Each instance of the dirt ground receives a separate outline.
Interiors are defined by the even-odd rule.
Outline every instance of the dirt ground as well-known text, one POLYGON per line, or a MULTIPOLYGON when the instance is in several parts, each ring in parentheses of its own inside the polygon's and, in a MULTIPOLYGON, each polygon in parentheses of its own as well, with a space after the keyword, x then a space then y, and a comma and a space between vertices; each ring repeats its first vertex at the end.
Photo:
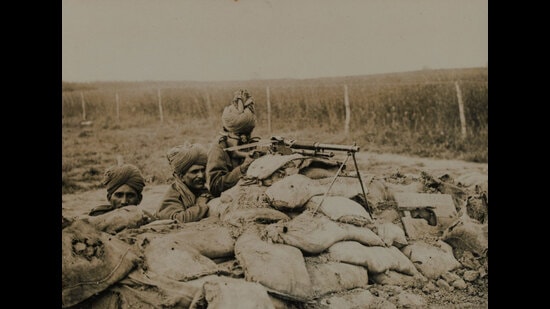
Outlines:
MULTIPOLYGON (((467 162, 456 160, 444 160, 412 157, 392 154, 381 154, 365 152, 358 152, 356 156, 361 174, 365 176, 372 175, 380 179, 389 179, 399 175, 404 178, 415 179, 419 178, 422 173, 426 173, 436 178, 444 176, 448 179, 461 179, 464 183, 470 179, 488 177, 488 164, 467 162)), ((460 289, 435 287, 431 289, 423 289, 407 288, 410 293, 422 296, 429 308, 488 308, 488 274, 484 278, 468 284, 468 288, 460 289)), ((62 213, 64 217, 73 218, 84 214, 97 205, 106 203, 106 191, 101 189, 75 194, 67 194, 62 196, 62 213)), ((144 197, 140 207, 153 213, 168 186, 169 185, 155 185, 147 184, 143 193, 144 197)), ((390 297, 397 293, 394 287, 372 285, 370 292, 381 296, 390 297)), ((417 188, 411 188, 409 183, 394 183, 389 188, 390 190, 405 191, 415 191, 417 188)), ((415 307, 413 302, 406 302, 396 307, 415 307)))

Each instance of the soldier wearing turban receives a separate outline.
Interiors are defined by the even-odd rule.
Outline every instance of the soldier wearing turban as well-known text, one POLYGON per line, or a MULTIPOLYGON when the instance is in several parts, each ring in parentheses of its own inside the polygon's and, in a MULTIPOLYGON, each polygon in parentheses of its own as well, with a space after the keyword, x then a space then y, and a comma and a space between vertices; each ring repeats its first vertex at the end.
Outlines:
POLYGON ((89 214, 91 216, 96 216, 111 211, 111 210, 131 205, 138 206, 142 200, 142 192, 145 185, 144 179, 140 171, 136 166, 129 164, 122 164, 124 165, 114 166, 107 169, 104 174, 104 178, 102 184, 107 188, 107 200, 111 203, 108 205, 101 205, 91 210, 89 214))
POLYGON ((222 114, 222 130, 209 150, 206 171, 206 176, 207 184, 211 194, 215 197, 220 196, 222 192, 234 186, 246 173, 248 167, 254 159, 249 156, 247 152, 239 151, 226 151, 223 149, 235 146, 247 144, 255 141, 251 136, 252 132, 256 125, 256 119, 254 105, 254 100, 247 90, 240 90, 235 92, 231 104, 225 107, 222 114))
POLYGON ((205 168, 207 161, 207 152, 205 148, 198 144, 186 144, 171 148, 167 153, 168 162, 173 172, 174 181, 168 189, 164 196, 156 213, 157 219, 173 219, 182 223, 189 222, 198 221, 207 216, 208 210, 207 202, 212 198, 205 185, 205 168))

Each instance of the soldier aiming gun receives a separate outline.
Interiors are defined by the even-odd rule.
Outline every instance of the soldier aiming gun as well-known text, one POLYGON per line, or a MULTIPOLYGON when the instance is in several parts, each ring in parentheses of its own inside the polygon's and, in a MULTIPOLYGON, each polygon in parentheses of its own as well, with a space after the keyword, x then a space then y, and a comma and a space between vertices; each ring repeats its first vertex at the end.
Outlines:
POLYGON ((252 132, 256 124, 256 120, 253 97, 249 94, 247 90, 240 90, 235 93, 231 104, 225 107, 222 116, 222 130, 209 150, 206 168, 206 184, 211 194, 215 197, 219 197, 222 192, 232 187, 245 175, 248 168, 254 159, 252 156, 249 156, 245 148, 238 149, 231 151, 225 151, 224 149, 235 146, 241 146, 253 143, 258 140, 251 137, 252 132))

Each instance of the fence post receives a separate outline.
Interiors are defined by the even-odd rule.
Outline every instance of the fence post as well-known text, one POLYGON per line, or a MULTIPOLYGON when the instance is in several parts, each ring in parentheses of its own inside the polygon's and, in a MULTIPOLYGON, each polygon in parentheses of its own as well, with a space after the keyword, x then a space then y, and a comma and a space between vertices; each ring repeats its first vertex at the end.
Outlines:
POLYGON ((345 135, 347 138, 349 134, 350 118, 350 107, 348 93, 348 89, 347 85, 344 85, 344 95, 345 113, 345 135))
POLYGON ((122 156, 123 155, 118 155, 116 156, 117 166, 122 166, 124 164, 124 160, 122 156))
POLYGON ((455 81, 455 86, 457 94, 459 109, 461 126, 461 130, 462 138, 466 138, 466 124, 464 110, 464 106, 462 98, 461 90, 457 81, 455 81))
POLYGON ((210 96, 207 88, 206 93, 206 98, 207 110, 207 114, 210 116, 212 113, 211 101, 210 96))
POLYGON ((160 120, 162 124, 163 122, 163 111, 162 104, 161 91, 159 87, 158 89, 158 100, 159 108, 160 120))
POLYGON ((119 97, 118 92, 115 93, 116 105, 116 115, 117 125, 120 121, 119 114, 119 97))
POLYGON ((85 122, 86 118, 86 114, 85 103, 84 98, 82 90, 80 93, 81 96, 82 110, 83 119, 85 122))
POLYGON ((271 111, 270 94, 270 90, 268 85, 266 88, 267 106, 267 114, 268 120, 267 118, 268 128, 268 134, 270 137, 272 133, 271 120, 271 111))

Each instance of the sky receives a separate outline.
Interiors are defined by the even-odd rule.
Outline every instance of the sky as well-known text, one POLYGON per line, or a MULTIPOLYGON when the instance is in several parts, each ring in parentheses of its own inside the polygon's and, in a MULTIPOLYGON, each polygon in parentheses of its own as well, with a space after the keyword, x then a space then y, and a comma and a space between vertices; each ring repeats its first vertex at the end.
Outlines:
POLYGON ((402 72, 430 69, 488 67, 488 0, 192 0, 62 0, 62 80, 68 82, 125 81, 222 81, 260 79, 333 77, 402 72))

